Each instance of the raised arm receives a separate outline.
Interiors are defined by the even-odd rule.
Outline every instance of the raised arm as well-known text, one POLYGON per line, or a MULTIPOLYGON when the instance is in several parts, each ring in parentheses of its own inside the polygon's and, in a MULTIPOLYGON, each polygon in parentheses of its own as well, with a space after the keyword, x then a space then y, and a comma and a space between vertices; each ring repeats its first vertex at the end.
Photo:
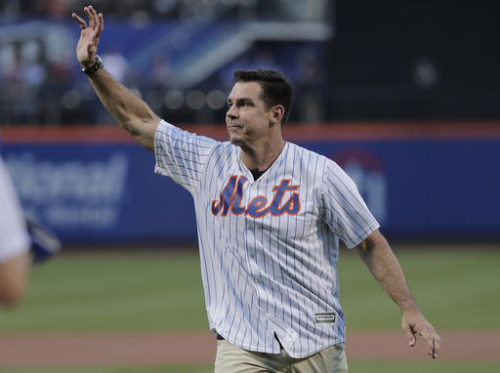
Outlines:
MULTIPOLYGON (((146 103, 134 95, 131 91, 121 84, 109 73, 103 67, 94 71, 88 75, 93 87, 101 101, 106 108, 123 128, 127 131, 142 145, 150 151, 154 151, 154 137, 156 129, 160 119, 151 109, 146 103)), ((84 19, 73 13, 72 18, 78 23, 81 29, 81 34, 76 49, 77 58, 83 68, 88 69, 94 67, 97 62, 96 56, 98 45, 103 28, 104 22, 102 13, 97 14, 96 10, 91 6, 88 6, 83 9, 89 20, 88 26, 84 19)))
POLYGON ((383 235, 377 230, 366 239, 357 247, 360 256, 378 282, 400 308, 402 313, 402 327, 409 341, 409 345, 412 347, 416 344, 417 336, 421 336, 428 346, 429 354, 432 358, 436 358, 440 344, 440 338, 433 326, 425 319, 418 306, 408 287, 406 279, 400 264, 383 235))

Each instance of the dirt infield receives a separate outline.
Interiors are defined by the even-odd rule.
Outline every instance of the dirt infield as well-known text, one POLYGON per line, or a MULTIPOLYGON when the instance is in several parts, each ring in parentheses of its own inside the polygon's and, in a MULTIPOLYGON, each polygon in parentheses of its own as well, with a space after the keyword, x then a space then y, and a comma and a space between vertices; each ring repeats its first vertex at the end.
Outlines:
MULTIPOLYGON (((0 368, 61 367, 66 366, 141 366, 171 364, 209 364, 214 361, 215 347, 215 337, 210 334, 198 334, 181 333, 177 334, 104 334, 92 335, 52 334, 0 336, 0 368)), ((429 359, 423 346, 419 344, 413 348, 408 347, 403 333, 382 331, 366 333, 353 332, 348 335, 347 351, 349 358, 368 358, 402 360, 414 360, 429 359)), ((442 334, 442 348, 438 358, 445 360, 474 360, 500 362, 498 351, 500 344, 500 333, 476 332, 464 333, 448 332, 442 334)))

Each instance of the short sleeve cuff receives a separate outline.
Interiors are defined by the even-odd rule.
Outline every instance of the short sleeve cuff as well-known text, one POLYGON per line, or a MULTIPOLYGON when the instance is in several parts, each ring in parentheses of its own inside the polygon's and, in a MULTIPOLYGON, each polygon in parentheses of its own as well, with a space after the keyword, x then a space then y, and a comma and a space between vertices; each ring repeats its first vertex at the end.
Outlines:
POLYGON ((368 228, 363 231, 363 233, 358 236, 355 240, 351 240, 347 242, 345 240, 344 242, 346 246, 348 249, 352 249, 359 245, 362 242, 369 236, 378 229, 380 228, 380 224, 377 222, 372 223, 368 228))

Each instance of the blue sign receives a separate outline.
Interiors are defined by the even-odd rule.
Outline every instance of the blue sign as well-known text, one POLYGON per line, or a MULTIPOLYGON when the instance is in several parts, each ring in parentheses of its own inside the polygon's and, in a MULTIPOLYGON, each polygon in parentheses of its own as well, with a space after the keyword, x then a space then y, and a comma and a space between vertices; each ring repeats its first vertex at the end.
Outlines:
POLYGON ((4 146, 3 156, 12 177, 25 210, 53 229, 64 241, 73 243, 86 242, 114 242, 125 243, 140 241, 190 240, 196 235, 192 198, 189 194, 169 179, 153 174, 154 156, 135 144, 119 145, 108 144, 62 145, 49 145, 18 145, 4 146))
MULTIPOLYGON (((19 144, 11 143, 3 147, 3 157, 10 171, 25 209, 50 227, 67 243, 110 243, 161 242, 185 240, 192 241, 197 240, 193 203, 189 193, 169 179, 153 174, 155 156, 134 143, 40 144, 19 144)), ((331 158, 341 165, 354 180, 370 209, 381 223, 383 232, 390 236, 411 237, 500 237, 500 167, 496 164, 500 157, 500 139, 408 140, 324 141, 304 141, 299 144, 331 158)))

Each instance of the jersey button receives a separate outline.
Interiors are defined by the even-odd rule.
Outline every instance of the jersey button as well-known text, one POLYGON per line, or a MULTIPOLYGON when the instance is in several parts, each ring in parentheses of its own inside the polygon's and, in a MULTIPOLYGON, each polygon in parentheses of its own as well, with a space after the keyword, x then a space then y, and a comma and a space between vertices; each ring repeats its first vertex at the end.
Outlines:
POLYGON ((254 259, 255 258, 255 254, 254 253, 250 253, 249 255, 251 259, 254 259))

